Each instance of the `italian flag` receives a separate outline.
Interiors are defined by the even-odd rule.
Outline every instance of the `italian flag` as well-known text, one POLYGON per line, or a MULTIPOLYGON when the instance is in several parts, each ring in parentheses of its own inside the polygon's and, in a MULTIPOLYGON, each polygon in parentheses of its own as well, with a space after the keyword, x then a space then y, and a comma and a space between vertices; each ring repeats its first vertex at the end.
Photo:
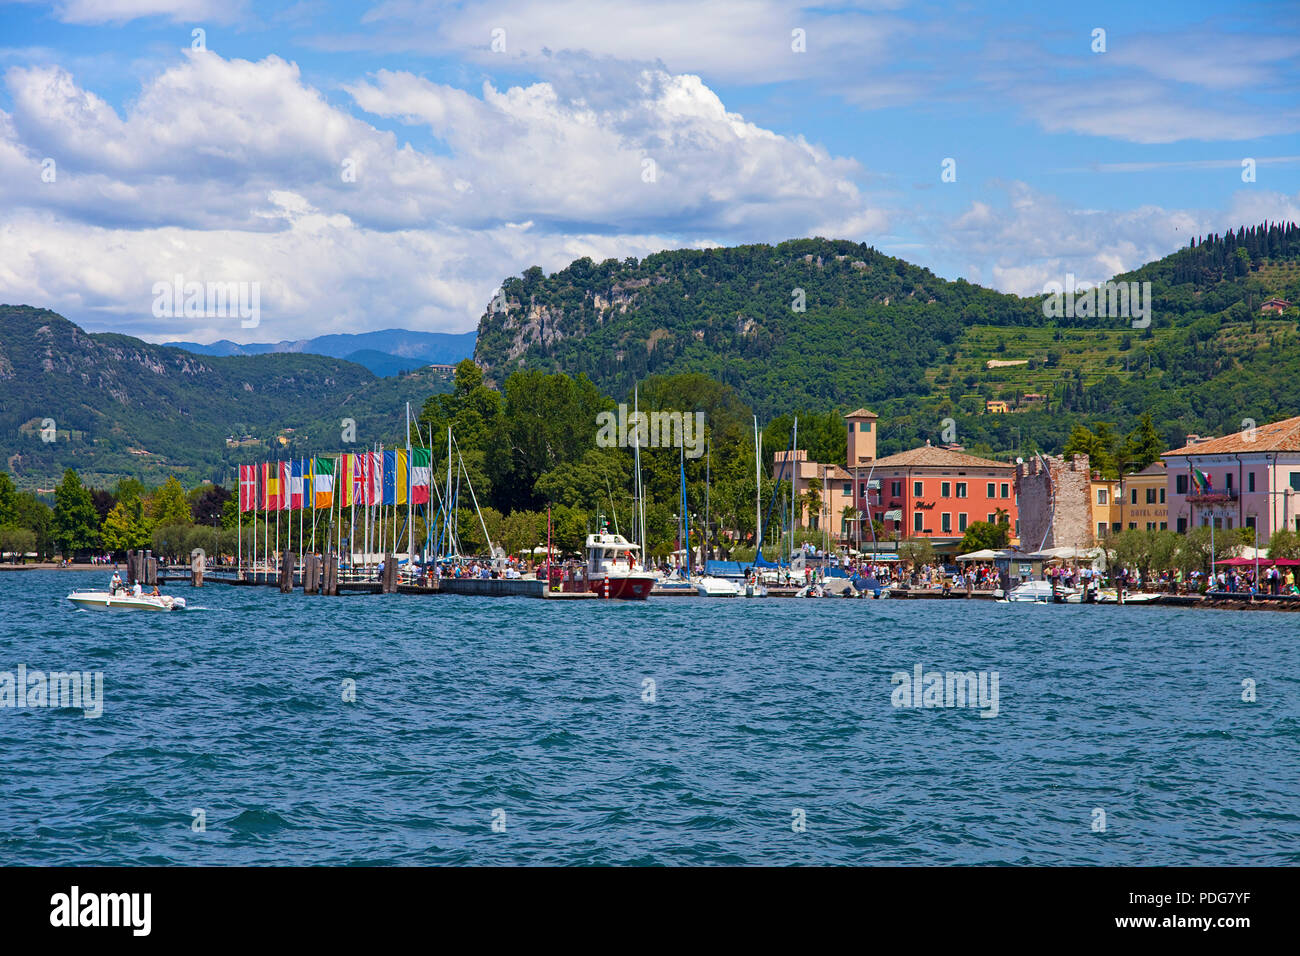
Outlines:
POLYGON ((334 482, 334 461, 330 459, 316 458, 313 462, 313 478, 312 482, 314 498, 314 504, 316 508, 327 508, 332 505, 334 482))
POLYGON ((410 500, 412 504, 428 504, 430 500, 431 454, 430 449, 412 449, 410 453, 410 500))

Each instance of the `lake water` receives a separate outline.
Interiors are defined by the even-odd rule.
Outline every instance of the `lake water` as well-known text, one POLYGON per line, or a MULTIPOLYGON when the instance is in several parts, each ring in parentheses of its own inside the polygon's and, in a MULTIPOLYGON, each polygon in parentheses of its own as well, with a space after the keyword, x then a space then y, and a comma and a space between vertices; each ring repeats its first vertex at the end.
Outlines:
POLYGON ((738 601, 668 598, 639 603, 401 596, 285 597, 268 588, 172 587, 192 605, 186 613, 107 615, 75 610, 63 597, 74 587, 103 586, 106 573, 0 572, 0 671, 100 671, 104 681, 103 714, 96 719, 70 708, 0 708, 0 864, 1300 864, 1300 615, 1139 607, 1004 605, 981 601, 738 601), (891 674, 925 670, 973 672, 998 673, 996 718, 976 707, 899 707, 891 674), (1254 681, 1257 701, 1242 701, 1246 679, 1254 681), (344 701, 344 681, 355 681, 356 701, 344 701))

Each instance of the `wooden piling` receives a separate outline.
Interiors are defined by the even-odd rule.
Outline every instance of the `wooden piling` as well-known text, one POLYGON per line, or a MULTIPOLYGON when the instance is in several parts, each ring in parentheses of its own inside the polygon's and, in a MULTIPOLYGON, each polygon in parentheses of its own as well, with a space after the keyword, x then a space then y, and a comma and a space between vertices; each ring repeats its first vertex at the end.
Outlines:
POLYGON ((320 569, 320 561, 318 556, 313 553, 304 554, 303 587, 304 594, 317 594, 319 589, 320 569))
POLYGON ((338 596, 338 570, 339 558, 337 553, 331 552, 324 559, 324 581, 321 593, 328 596, 338 596))
POLYGON ((294 584, 295 556, 291 551, 286 549, 281 556, 279 587, 280 593, 288 594, 292 592, 294 584))
POLYGON ((381 580, 381 593, 396 593, 397 589, 398 577, 397 571, 398 569, 396 555, 388 555, 385 559, 383 573, 381 580))

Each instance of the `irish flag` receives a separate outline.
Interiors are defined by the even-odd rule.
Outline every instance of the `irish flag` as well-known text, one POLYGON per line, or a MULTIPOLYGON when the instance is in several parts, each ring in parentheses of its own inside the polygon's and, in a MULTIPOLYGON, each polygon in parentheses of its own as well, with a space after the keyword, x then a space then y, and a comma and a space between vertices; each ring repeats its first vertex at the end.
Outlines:
POLYGON ((431 456, 430 449, 411 449, 410 456, 410 500, 412 504, 428 504, 430 500, 431 456))
POLYGON ((327 508, 331 506, 333 499, 335 463, 333 459, 323 458, 313 458, 312 471, 312 483, 314 498, 314 504, 316 508, 327 508))

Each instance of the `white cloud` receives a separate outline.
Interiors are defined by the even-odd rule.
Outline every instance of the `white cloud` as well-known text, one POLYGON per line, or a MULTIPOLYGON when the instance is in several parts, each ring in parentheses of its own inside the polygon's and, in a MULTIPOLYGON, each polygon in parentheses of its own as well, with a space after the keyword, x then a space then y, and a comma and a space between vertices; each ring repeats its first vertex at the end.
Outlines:
POLYGON ((57 18, 67 24, 120 24, 137 19, 160 16, 175 22, 198 23, 205 21, 221 23, 232 22, 244 16, 245 0, 61 0, 54 5, 57 18))
POLYGON ((1081 281, 1100 282, 1183 248, 1192 237, 1263 222, 1300 219, 1300 197, 1248 188, 1238 189, 1226 210, 1168 209, 1153 205, 1118 211, 1080 209, 1017 181, 1002 187, 1005 202, 974 202, 950 223, 931 223, 932 249, 963 264, 962 273, 972 278, 985 274, 997 290, 1024 295, 1040 295, 1047 281, 1063 282, 1068 272, 1081 281))
MULTIPOLYGON (((331 102, 303 80, 297 66, 274 56, 255 63, 193 51, 149 81, 122 114, 57 66, 13 67, 5 75, 14 109, 0 115, 1 288, 15 298, 151 333, 149 289, 178 272, 195 281, 259 281, 264 325, 253 337, 300 335, 304 321, 321 331, 404 325, 417 328, 469 328, 499 281, 535 263, 555 270, 577 257, 641 256, 664 248, 820 234, 861 238, 886 221, 857 191, 857 166, 797 137, 779 135, 733 114, 697 76, 587 65, 582 75, 501 90, 485 83, 480 96, 403 73, 381 72, 348 88, 358 106, 372 114, 426 126, 446 149, 421 151, 331 102), (58 164, 55 182, 40 182, 44 157, 58 164), (344 182, 343 161, 355 163, 356 182, 344 182)), ((166 337, 242 337, 237 329, 207 326, 159 332, 166 337)))

